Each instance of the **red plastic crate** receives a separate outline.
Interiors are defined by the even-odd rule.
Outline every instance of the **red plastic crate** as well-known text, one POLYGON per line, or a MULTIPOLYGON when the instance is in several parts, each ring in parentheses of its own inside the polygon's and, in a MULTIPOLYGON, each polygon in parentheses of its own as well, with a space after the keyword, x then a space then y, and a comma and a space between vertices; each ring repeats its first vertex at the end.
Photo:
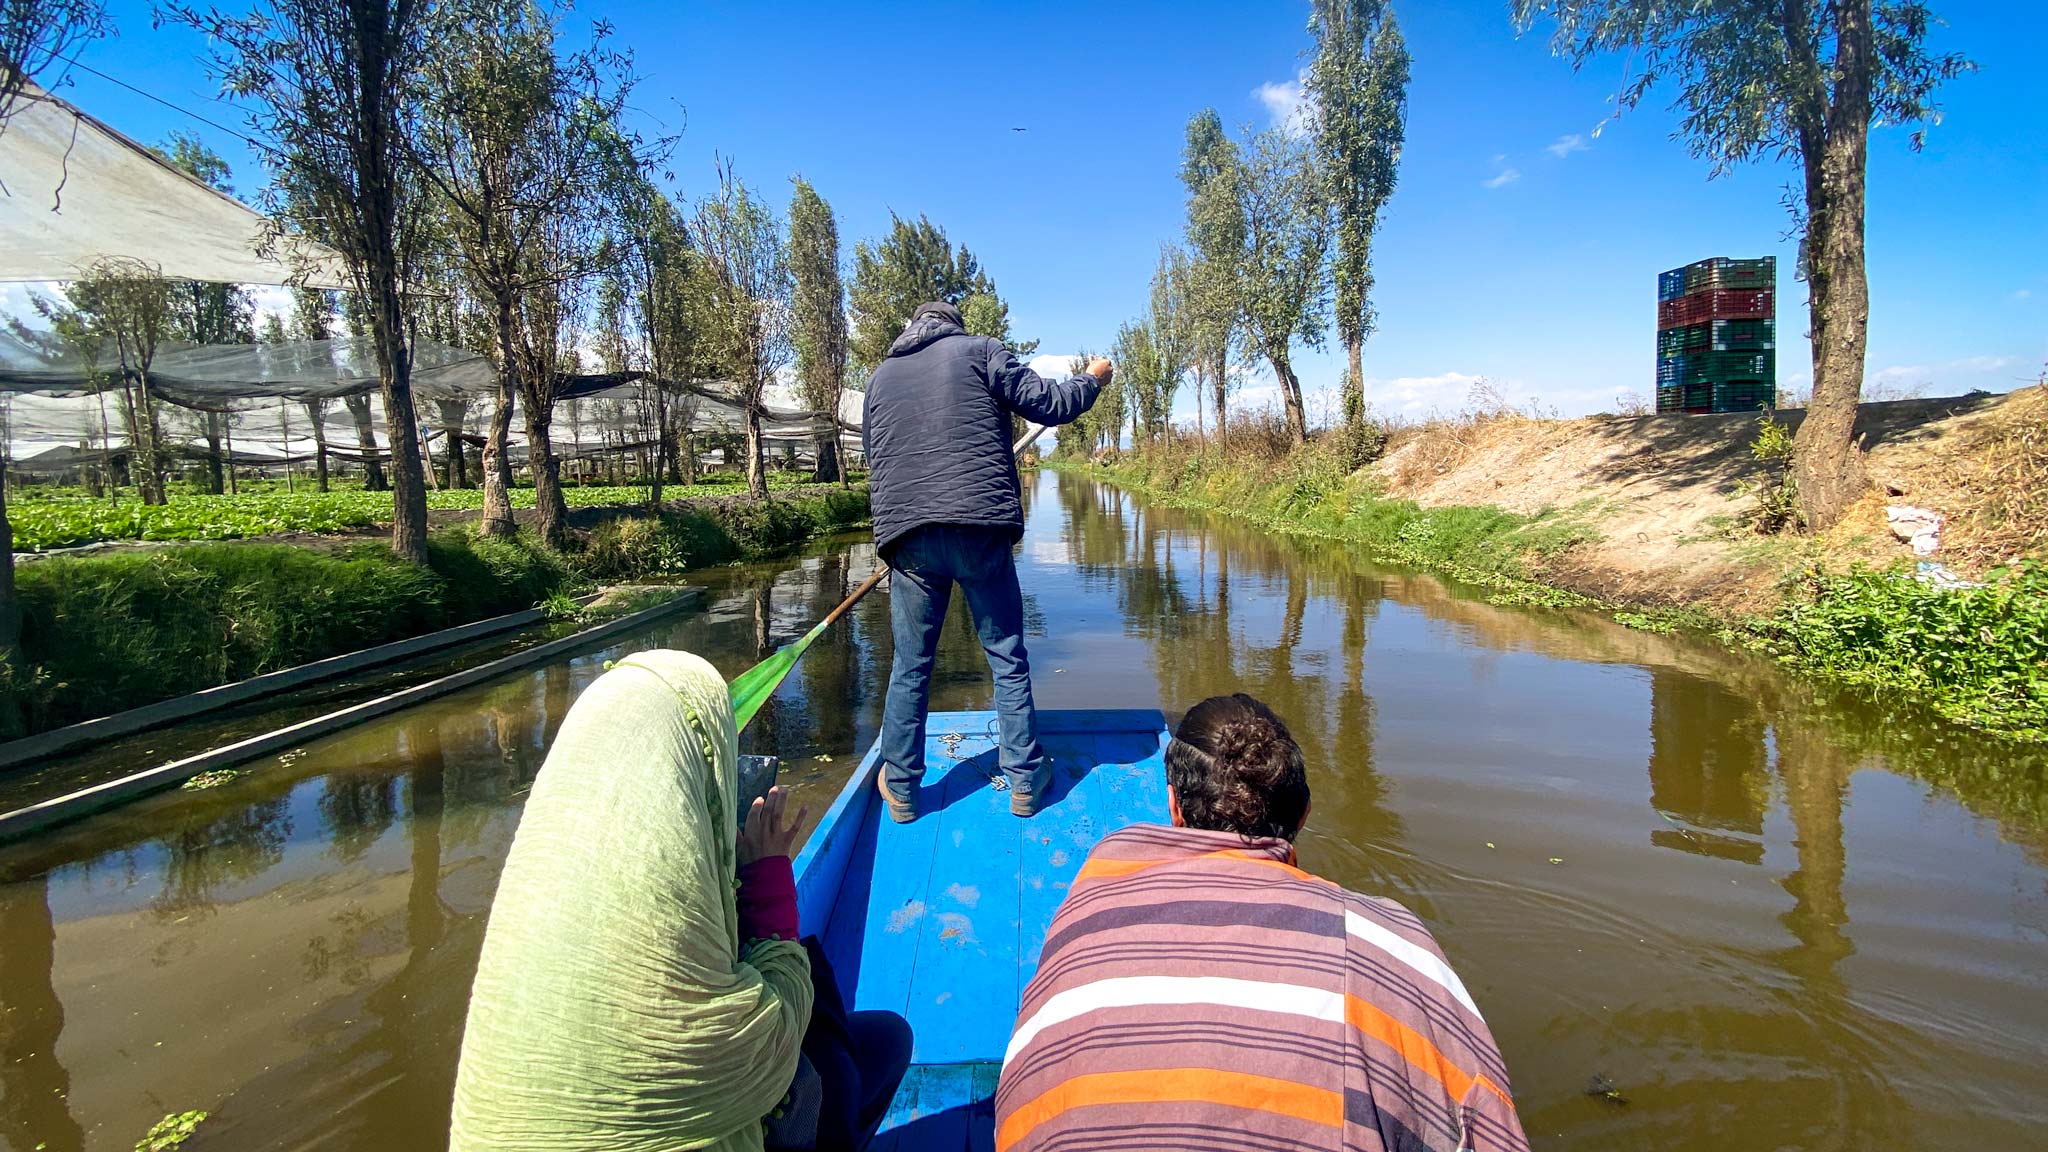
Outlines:
POLYGON ((1774 292, 1770 290, 1715 290, 1692 293, 1674 300, 1662 301, 1658 307, 1658 328, 1662 330, 1705 323, 1717 319, 1766 319, 1774 317, 1774 292))

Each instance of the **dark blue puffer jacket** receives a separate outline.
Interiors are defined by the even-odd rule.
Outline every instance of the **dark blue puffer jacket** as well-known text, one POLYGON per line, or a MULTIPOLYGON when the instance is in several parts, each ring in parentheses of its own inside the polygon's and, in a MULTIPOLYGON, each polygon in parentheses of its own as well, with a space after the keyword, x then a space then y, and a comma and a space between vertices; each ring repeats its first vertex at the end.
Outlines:
POLYGON ((932 524, 999 527, 1021 537, 1023 521, 1018 473, 1011 454, 1010 413, 1041 425, 1064 425, 1090 409, 1102 387, 1089 375, 1049 382, 1018 361, 997 339, 967 335, 962 328, 937 315, 916 319, 893 344, 888 357, 874 372, 866 393, 863 440, 870 471, 870 490, 875 541, 886 558, 894 541, 915 528, 932 524))

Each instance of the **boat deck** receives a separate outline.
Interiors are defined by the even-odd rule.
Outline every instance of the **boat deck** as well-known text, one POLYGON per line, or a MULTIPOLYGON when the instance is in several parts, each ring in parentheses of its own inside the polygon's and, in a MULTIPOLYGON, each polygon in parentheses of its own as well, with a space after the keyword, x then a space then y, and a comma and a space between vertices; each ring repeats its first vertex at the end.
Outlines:
POLYGON ((904 1015, 915 1033, 913 1064, 871 1149, 993 1149, 993 1094, 1023 988, 1032 977, 1050 920, 1089 850, 1104 834, 1133 823, 1166 821, 1163 751, 1167 735, 1159 711, 1040 711, 1041 740, 1054 765, 1047 806, 1030 821, 1010 815, 1008 792, 990 785, 998 771, 994 712, 937 713, 930 717, 921 819, 905 826, 883 819, 874 789, 875 757, 872 749, 796 863, 805 932, 819 935, 852 1010, 886 1009, 904 1015))

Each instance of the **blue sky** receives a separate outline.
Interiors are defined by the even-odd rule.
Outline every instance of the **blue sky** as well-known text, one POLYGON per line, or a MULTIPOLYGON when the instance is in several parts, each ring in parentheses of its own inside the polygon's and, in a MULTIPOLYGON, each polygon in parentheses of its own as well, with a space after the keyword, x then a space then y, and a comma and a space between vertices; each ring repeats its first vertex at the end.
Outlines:
MULTIPOLYGON (((1284 111, 1307 49, 1306 3, 1041 3, 1001 5, 588 3, 573 20, 607 19, 644 74, 638 114, 683 134, 674 159, 679 196, 700 195, 712 178, 714 155, 731 156, 743 177, 784 203, 790 174, 804 173, 835 206, 847 241, 885 231, 889 212, 928 215, 976 252, 1011 305, 1015 332, 1057 352, 1106 346, 1120 322, 1142 309, 1159 245, 1180 231, 1179 147, 1188 116, 1213 105, 1231 126, 1264 127, 1284 111)), ((1793 282, 1781 188, 1797 174, 1786 164, 1757 165, 1716 180, 1675 141, 1662 96, 1616 120, 1609 98, 1624 73, 1620 60, 1598 61, 1581 74, 1550 54, 1543 32, 1515 38, 1500 0, 1435 0, 1396 5, 1414 57, 1408 148, 1376 252, 1380 330, 1365 349, 1369 397, 1382 412, 1412 416, 1460 407, 1476 378, 1569 415, 1612 407, 1618 395, 1651 390, 1656 272, 1705 256, 1777 254, 1780 268, 1781 382, 1798 388, 1807 380, 1803 286, 1793 282)), ((1943 121, 1916 155, 1899 129, 1873 137, 1868 228, 1873 303, 1868 379, 1880 391, 2003 390, 2037 378, 2048 358, 2048 129, 2048 17, 2032 0, 1937 0, 1939 47, 1968 53, 1982 68, 1945 89, 1943 121)), ((238 111, 216 100, 198 36, 181 28, 152 29, 147 5, 114 3, 120 36, 87 48, 85 63, 210 118, 239 127, 238 111)), ((154 142, 175 128, 196 132, 234 160, 245 194, 258 172, 241 142, 92 76, 77 72, 67 97, 131 135, 154 142)), ((1335 387, 1341 357, 1327 350, 1297 359, 1311 393, 1335 387)), ((1245 383, 1250 401, 1272 395, 1268 379, 1245 383)))

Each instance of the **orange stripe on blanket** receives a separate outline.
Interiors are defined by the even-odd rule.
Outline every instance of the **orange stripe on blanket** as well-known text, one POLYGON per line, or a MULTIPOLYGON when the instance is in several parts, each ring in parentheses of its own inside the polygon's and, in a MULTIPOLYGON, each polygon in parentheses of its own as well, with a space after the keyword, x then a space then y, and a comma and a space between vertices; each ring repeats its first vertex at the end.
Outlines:
POLYGON ((1459 1068, 1425 1037, 1370 1003, 1356 997, 1346 996, 1346 1018, 1350 1026, 1398 1051, 1406 1062, 1442 1084, 1455 1101, 1462 1101, 1475 1083, 1492 1093, 1512 1109, 1513 1103, 1510 1097, 1486 1077, 1469 1074, 1459 1068))
POLYGON ((1085 1074, 1063 1082, 1021 1106, 1004 1120, 997 1135, 998 1152, 1006 1152, 1039 1126, 1071 1109, 1091 1106, 1186 1102, 1208 1102, 1271 1113, 1339 1129, 1344 1121, 1342 1093, 1282 1079, 1203 1068, 1173 1068, 1085 1074))
POLYGON ((1276 868, 1298 879, 1311 880, 1326 884, 1330 882, 1284 862, 1266 856, 1233 849, 1227 849, 1191 857, 1177 857, 1148 860, 1089 858, 1077 875, 1075 883, 1100 879, 1112 879, 1131 875, 1156 866, 1168 864, 1183 864, 1199 860, 1231 859, 1276 868))

